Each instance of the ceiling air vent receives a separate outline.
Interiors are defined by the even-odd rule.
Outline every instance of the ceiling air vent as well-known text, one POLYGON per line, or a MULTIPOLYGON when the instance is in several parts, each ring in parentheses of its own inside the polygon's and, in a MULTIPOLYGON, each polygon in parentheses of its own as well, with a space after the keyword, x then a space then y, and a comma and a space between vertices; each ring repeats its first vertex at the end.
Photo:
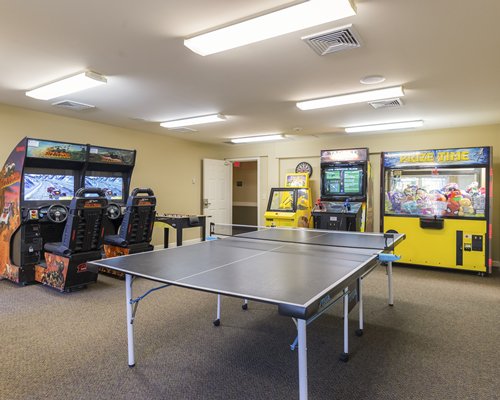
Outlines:
POLYGON ((318 55, 325 55, 331 53, 354 48, 357 48, 361 46, 359 35, 353 28, 352 24, 345 26, 303 37, 302 38, 318 55))
POLYGON ((389 108, 400 107, 404 105, 403 101, 399 98, 394 98, 392 99, 381 100, 375 101, 369 102, 369 103, 372 107, 376 109, 385 108, 389 108))
POLYGON ((77 102, 69 100, 61 100, 63 101, 56 102, 52 104, 54 106, 69 109, 75 111, 81 111, 90 109, 94 109, 96 107, 93 105, 91 105, 77 102))
POLYGON ((167 128, 168 130, 177 132, 178 133, 187 133, 198 132, 198 130, 192 128, 184 127, 178 127, 174 128, 167 128))

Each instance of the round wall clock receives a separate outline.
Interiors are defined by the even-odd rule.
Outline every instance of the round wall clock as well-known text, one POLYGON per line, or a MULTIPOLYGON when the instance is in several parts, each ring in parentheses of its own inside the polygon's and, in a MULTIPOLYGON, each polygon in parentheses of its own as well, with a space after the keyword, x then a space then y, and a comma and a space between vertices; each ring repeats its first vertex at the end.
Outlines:
POLYGON ((301 162, 296 166, 295 171, 297 173, 308 173, 308 176, 311 177, 313 170, 312 166, 307 162, 301 162))

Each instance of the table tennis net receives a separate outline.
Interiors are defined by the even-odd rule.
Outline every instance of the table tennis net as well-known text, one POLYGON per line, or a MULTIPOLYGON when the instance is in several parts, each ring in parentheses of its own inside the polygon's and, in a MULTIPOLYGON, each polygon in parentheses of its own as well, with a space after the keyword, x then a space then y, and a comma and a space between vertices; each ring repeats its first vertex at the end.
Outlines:
POLYGON ((245 239, 260 240, 302 244, 334 247, 355 248, 388 251, 392 251, 396 243, 395 235, 390 233, 382 234, 321 230, 302 228, 267 227, 246 225, 230 224, 224 224, 210 223, 210 235, 212 239, 229 237, 245 239))

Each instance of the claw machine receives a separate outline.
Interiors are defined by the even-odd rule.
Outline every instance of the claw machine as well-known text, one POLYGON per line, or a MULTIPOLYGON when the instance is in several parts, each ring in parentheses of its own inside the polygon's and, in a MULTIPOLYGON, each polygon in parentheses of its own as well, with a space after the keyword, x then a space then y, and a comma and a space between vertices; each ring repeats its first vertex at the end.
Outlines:
POLYGON ((481 273, 491 273, 492 262, 491 258, 492 162, 492 147, 475 147, 382 153, 381 225, 384 232, 394 231, 406 234, 407 240, 398 249, 402 263, 471 271, 481 273))

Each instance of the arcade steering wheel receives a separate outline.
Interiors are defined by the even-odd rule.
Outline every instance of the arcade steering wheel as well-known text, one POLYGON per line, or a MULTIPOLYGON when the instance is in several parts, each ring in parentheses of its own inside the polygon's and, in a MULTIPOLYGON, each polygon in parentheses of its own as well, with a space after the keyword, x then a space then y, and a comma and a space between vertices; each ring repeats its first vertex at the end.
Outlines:
POLYGON ((106 214, 109 220, 115 220, 119 218, 121 213, 120 208, 117 204, 112 203, 110 204, 109 204, 106 210, 106 214))
POLYGON ((61 223, 65 222, 68 216, 68 209, 63 205, 58 204, 54 204, 49 207, 47 211, 47 218, 52 222, 57 223, 61 223))

